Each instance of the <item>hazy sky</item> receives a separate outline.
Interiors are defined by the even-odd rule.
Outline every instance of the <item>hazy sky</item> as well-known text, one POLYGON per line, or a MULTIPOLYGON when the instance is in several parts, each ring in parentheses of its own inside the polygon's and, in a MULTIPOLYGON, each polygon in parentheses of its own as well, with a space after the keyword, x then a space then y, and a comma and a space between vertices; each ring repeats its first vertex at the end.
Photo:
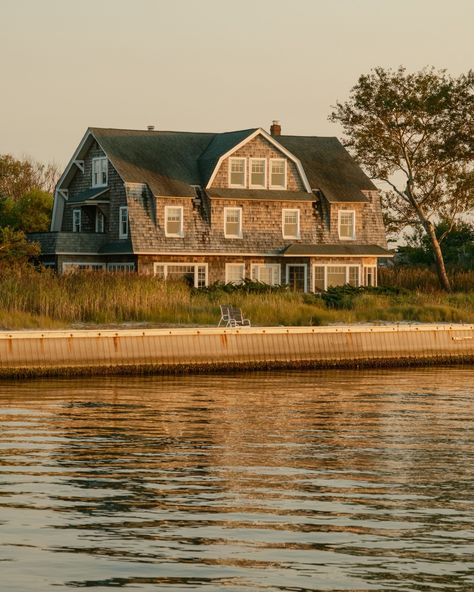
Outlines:
POLYGON ((151 123, 161 130, 220 131, 260 126, 268 129, 272 119, 281 119, 284 133, 312 135, 339 135, 339 127, 326 121, 332 105, 345 98, 359 76, 376 66, 397 67, 401 64, 414 71, 430 64, 457 75, 474 67, 474 0, 465 0, 165 0, 0 0, 0 152, 65 164, 88 126, 114 127, 143 129, 151 123))

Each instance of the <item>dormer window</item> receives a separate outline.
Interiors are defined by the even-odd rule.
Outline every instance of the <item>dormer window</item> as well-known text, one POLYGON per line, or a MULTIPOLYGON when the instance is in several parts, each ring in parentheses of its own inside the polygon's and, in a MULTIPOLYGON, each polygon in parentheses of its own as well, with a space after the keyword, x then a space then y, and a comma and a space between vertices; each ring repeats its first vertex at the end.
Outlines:
POLYGON ((262 158, 250 158, 250 188, 266 188, 266 159, 262 158))
POLYGON ((355 240, 355 211, 351 210, 339 210, 338 217, 338 229, 339 239, 344 240, 355 240))
POLYGON ((286 159, 270 159, 270 189, 281 189, 286 190, 287 180, 287 163, 286 159))
POLYGON ((229 158, 229 187, 233 187, 242 188, 246 186, 246 158, 229 158))
POLYGON ((92 160, 92 187, 97 187, 106 186, 108 182, 108 163, 106 157, 99 157, 92 160))

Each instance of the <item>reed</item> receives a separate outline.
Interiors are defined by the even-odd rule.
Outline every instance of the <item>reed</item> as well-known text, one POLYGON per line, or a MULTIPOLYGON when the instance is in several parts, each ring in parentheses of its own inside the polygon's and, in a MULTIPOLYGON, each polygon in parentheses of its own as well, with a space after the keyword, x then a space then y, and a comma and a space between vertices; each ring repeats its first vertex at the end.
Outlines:
POLYGON ((47 270, 39 272, 32 269, 10 270, 0 274, 0 329, 45 329, 97 325, 117 325, 141 323, 153 326, 215 326, 220 316, 219 304, 232 304, 241 308, 254 325, 267 326, 289 325, 298 326, 325 325, 334 323, 415 321, 424 322, 474 322, 474 272, 465 272, 453 275, 453 282, 458 291, 451 294, 440 292, 436 287, 436 278, 430 271, 403 269, 381 270, 380 279, 382 284, 405 288, 392 293, 362 292, 351 297, 347 305, 340 309, 330 307, 318 296, 281 290, 270 290, 259 293, 250 291, 194 290, 181 283, 167 283, 150 276, 139 276, 134 274, 85 272, 59 276, 47 270))

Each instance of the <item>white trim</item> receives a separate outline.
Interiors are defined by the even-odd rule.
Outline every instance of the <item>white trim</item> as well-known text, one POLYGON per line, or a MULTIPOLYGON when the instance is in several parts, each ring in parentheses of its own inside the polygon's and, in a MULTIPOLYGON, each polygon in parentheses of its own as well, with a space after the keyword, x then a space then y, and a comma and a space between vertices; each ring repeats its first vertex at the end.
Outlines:
MULTIPOLYGON (((251 271, 250 278, 253 279, 254 274, 254 270, 257 269, 257 270, 262 268, 269 267, 277 271, 277 281, 273 284, 268 285, 281 285, 281 263, 251 263, 251 271)), ((259 277, 259 273, 258 271, 256 280, 261 281, 259 277)))
POLYGON ((69 190, 67 189, 59 189, 58 192, 65 200, 68 200, 69 198, 69 190))
POLYGON ((107 271, 116 272, 122 271, 125 272, 130 272, 135 271, 135 263, 133 262, 108 262, 107 265, 107 271))
POLYGON ((72 210, 72 232, 74 233, 78 233, 82 232, 82 212, 81 208, 76 208, 72 210), (78 228, 76 231, 76 216, 78 213, 78 228))
POLYGON ((184 235, 184 210, 183 206, 177 205, 169 205, 164 207, 164 226, 165 236, 168 237, 182 238, 184 235), (173 209, 180 211, 180 227, 178 233, 172 233, 168 232, 167 228, 168 224, 168 211, 173 209))
POLYGON ((294 208, 283 208, 282 211, 282 235, 284 239, 300 239, 300 209, 294 208), (288 212, 296 212, 297 214, 297 232, 295 236, 291 235, 286 235, 285 232, 285 213, 287 213, 288 212))
POLYGON ((342 263, 339 265, 331 263, 313 263, 312 266, 312 291, 315 292, 315 278, 314 267, 324 267, 324 290, 327 290, 328 286, 328 274, 327 267, 346 267, 345 276, 345 284, 349 283, 350 275, 349 268, 358 268, 358 286, 362 286, 362 264, 342 263))
POLYGON ((72 268, 81 266, 96 266, 101 268, 99 269, 105 270, 106 268, 106 263, 104 262, 81 261, 74 261, 68 262, 64 261, 61 265, 61 272, 64 274, 66 270, 65 267, 72 267, 72 268))
POLYGON ((378 269, 377 265, 364 265, 363 263, 362 267, 363 283, 362 285, 367 286, 369 286, 367 279, 368 271, 372 269, 373 277, 373 283, 370 285, 375 288, 378 284, 378 269))
POLYGON ((120 206, 119 211, 119 239, 124 239, 128 238, 129 234, 129 223, 128 210, 128 206, 120 206), (122 230, 122 214, 123 210, 127 212, 127 217, 126 224, 127 228, 125 234, 122 230))
POLYGON ((232 266, 239 266, 243 268, 242 279, 245 279, 245 275, 246 267, 244 262, 226 262, 225 265, 225 283, 236 283, 231 280, 229 280, 229 268, 232 266))
POLYGON ((243 216, 242 207, 224 207, 224 238, 232 238, 243 239, 243 222, 242 220, 243 216), (239 211, 239 234, 231 234, 227 233, 227 213, 230 211, 239 211))
POLYGON ((229 158, 228 169, 228 187, 231 188, 246 188, 247 186, 247 159, 244 157, 231 157, 229 158), (236 160, 243 161, 244 163, 244 181, 243 185, 237 184, 232 184, 231 181, 231 163, 236 160))
POLYGON ((194 267, 194 287, 198 288, 198 266, 205 267, 205 286, 208 286, 208 263, 202 262, 163 262, 154 262, 153 269, 154 275, 156 275, 156 271, 159 266, 164 267, 164 279, 167 280, 167 270, 168 266, 183 267, 194 267))
POLYGON ((338 236, 340 240, 344 240, 351 241, 356 240, 356 211, 347 209, 339 209, 338 212, 338 236), (341 236, 341 215, 342 213, 346 214, 350 213, 353 215, 352 226, 352 237, 341 236))
POLYGON ((292 267, 303 267, 304 269, 304 292, 308 291, 308 264, 289 263, 287 264, 286 265, 286 284, 290 285, 289 284, 289 268, 292 267))
POLYGON ((74 163, 83 174, 84 172, 84 160, 74 160, 74 163))
MULTIPOLYGON (((63 209, 57 206, 57 198, 60 194, 59 192, 63 190, 61 186, 66 179, 68 175, 85 146, 90 137, 97 143, 104 154, 108 157, 106 152, 94 134, 91 128, 88 127, 80 142, 73 154, 56 185, 55 194, 51 224, 51 231, 58 231, 62 226, 63 209), (61 216, 60 220, 56 219, 61 216)), ((124 179, 119 173, 109 159, 110 163, 115 172, 121 180, 125 183, 124 179)))
POLYGON ((249 160, 249 189, 267 189, 267 171, 268 163, 267 158, 261 157, 250 157, 249 160), (253 162, 257 162, 262 160, 264 164, 264 181, 263 185, 252 184, 252 166, 253 162))
MULTIPOLYGON (((108 186, 108 165, 109 161, 106 155, 102 156, 96 157, 91 158, 91 188, 95 188, 106 187, 108 186), (104 159, 106 162, 106 178, 105 182, 100 182, 96 184, 94 182, 94 164, 99 161, 103 161, 104 159)), ((98 173, 100 177, 103 174, 101 169, 98 173)))
POLYGON ((262 128, 258 128, 238 144, 229 150, 220 157, 206 186, 206 189, 210 188, 221 165, 224 160, 258 135, 262 135, 264 138, 295 163, 304 185, 307 192, 311 194, 311 187, 308 181, 307 177, 300 160, 264 130, 262 128))
POLYGON ((270 190, 287 190, 287 183, 288 179, 287 174, 287 159, 281 158, 269 158, 269 179, 268 186, 270 190), (273 185, 271 184, 272 174, 272 162, 279 161, 284 162, 284 186, 273 185))

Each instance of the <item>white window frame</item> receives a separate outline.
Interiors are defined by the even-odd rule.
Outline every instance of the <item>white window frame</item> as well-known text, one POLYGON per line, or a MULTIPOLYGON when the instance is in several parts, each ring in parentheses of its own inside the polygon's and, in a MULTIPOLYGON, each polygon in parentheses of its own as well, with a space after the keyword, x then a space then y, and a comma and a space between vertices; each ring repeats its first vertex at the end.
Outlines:
POLYGON ((165 207, 164 211, 165 225, 165 236, 167 237, 182 238, 184 235, 184 210, 183 206, 177 205, 170 205, 165 207), (180 210, 180 227, 178 233, 168 232, 168 212, 171 210, 180 210))
POLYGON ((308 288, 308 268, 307 264, 288 263, 290 264, 286 264, 286 284, 290 285, 289 284, 289 268, 292 267, 303 267, 304 269, 304 292, 307 292, 308 288))
POLYGON ((62 262, 61 268, 63 273, 67 273, 75 270, 78 271, 92 271, 105 270, 106 266, 105 262, 90 262, 79 261, 75 262, 62 262), (89 269, 78 269, 82 266, 89 269))
POLYGON ((163 267, 163 272, 165 281, 167 279, 168 271, 168 266, 179 267, 194 267, 194 287, 198 288, 198 267, 205 267, 205 286, 208 286, 208 263, 184 262, 154 262, 154 275, 157 275, 157 267, 163 267))
POLYGON ((374 281, 372 285, 372 287, 376 287, 378 284, 378 270, 377 265, 364 265, 362 270, 363 276, 363 285, 365 286, 369 286, 368 281, 368 274, 369 270, 372 272, 374 281))
POLYGON ((235 284, 242 283, 242 282, 236 282, 235 280, 231 280, 229 277, 230 273, 230 268, 233 267, 240 267, 242 271, 242 281, 245 279, 245 263, 226 263, 225 266, 225 282, 226 284, 231 283, 235 284))
POLYGON ((224 238, 235 238, 242 239, 243 235, 243 222, 242 220, 243 216, 242 207, 224 207, 224 238), (227 213, 231 211, 239 211, 239 229, 238 234, 231 234, 227 232, 227 213))
POLYGON ((229 157, 228 162, 228 184, 229 188, 247 188, 247 159, 244 157, 229 157), (238 160, 244 162, 244 184, 231 184, 231 166, 232 162, 238 160))
POLYGON ((315 280, 315 267, 324 267, 324 286, 323 290, 328 290, 328 267, 346 267, 345 276, 345 284, 349 283, 350 274, 349 269, 352 268, 358 268, 358 286, 362 285, 363 278, 362 273, 362 264, 356 264, 340 263, 333 262, 329 263, 317 263, 312 265, 312 291, 316 293, 315 280))
POLYGON ((294 208, 282 208, 282 235, 284 239, 300 239, 300 209, 294 208), (297 231, 296 235, 291 235, 285 234, 285 214, 290 212, 292 213, 297 212, 297 231))
POLYGON ((267 189, 267 168, 268 164, 266 158, 256 157, 252 157, 254 158, 249 158, 249 188, 254 189, 267 189), (264 180, 263 184, 256 184, 252 183, 252 164, 255 162, 263 162, 264 166, 264 180))
POLYGON ((269 189, 274 190, 287 190, 287 159, 281 158, 270 158, 269 163, 269 189), (284 186, 276 185, 272 184, 272 162, 284 162, 284 186))
POLYGON ((356 240, 356 212, 357 211, 353 210, 342 209, 338 211, 338 236, 340 240, 356 240), (352 214, 353 218, 352 223, 352 236, 350 237, 345 236, 341 236, 341 214, 352 214))
MULTIPOLYGON (((91 187, 95 188, 96 187, 104 187, 108 185, 108 160, 106 156, 102 156, 100 157, 96 157, 92 159, 92 172, 91 187), (102 182, 99 178, 99 182, 95 183, 95 175, 96 173, 94 169, 95 168, 95 164, 99 162, 106 161, 105 170, 105 182, 102 182)), ((100 178, 102 175, 102 167, 100 167, 99 174, 98 172, 100 178)))
POLYGON ((96 208, 95 227, 95 232, 98 233, 104 233, 105 229, 105 217, 102 211, 98 208, 96 208))
POLYGON ((135 270, 135 263, 133 262, 111 262, 107 263, 107 271, 114 272, 134 272, 135 270))
MULTIPOLYGON (((253 280, 254 276, 254 270, 260 270, 261 268, 270 267, 277 270, 277 275, 278 279, 276 283, 268 285, 281 285, 281 264, 257 263, 259 264, 251 264, 251 274, 250 276, 253 280)), ((261 281, 259 277, 259 271, 257 271, 257 281, 261 281)))
POLYGON ((119 211, 119 239, 124 239, 128 238, 129 234, 129 225, 128 210, 128 206, 120 206, 119 211), (123 228, 123 222, 127 223, 126 224, 126 230, 124 233, 123 228), (126 222, 123 218, 123 212, 126 212, 126 222))
POLYGON ((73 232, 82 232, 82 210, 79 208, 75 209, 73 209, 72 214, 73 218, 72 223, 73 232), (78 225, 76 222, 76 215, 78 219, 78 225))

